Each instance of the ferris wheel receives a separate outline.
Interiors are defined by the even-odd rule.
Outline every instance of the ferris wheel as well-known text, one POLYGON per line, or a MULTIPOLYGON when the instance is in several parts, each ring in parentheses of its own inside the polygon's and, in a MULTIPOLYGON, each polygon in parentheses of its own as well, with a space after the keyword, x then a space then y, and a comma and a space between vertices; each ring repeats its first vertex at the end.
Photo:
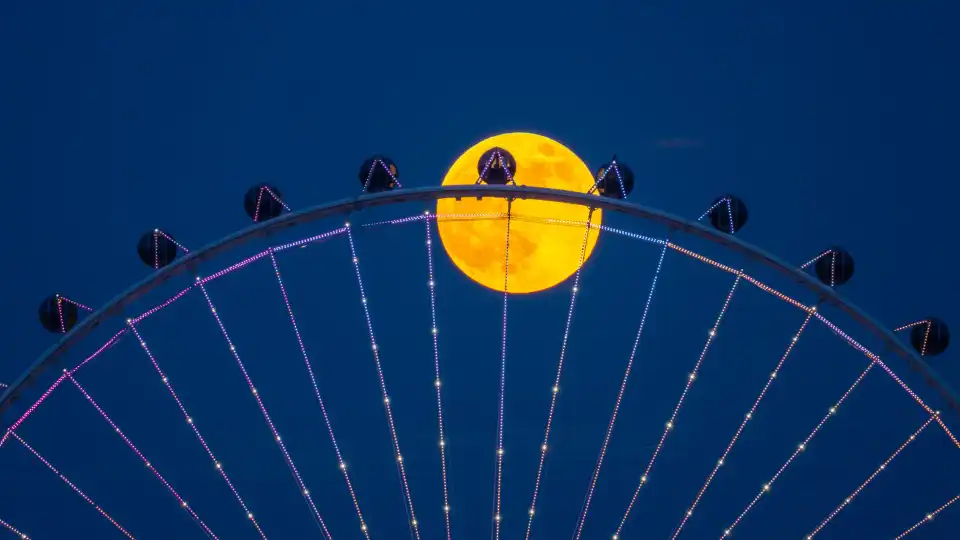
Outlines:
POLYGON ((45 330, 63 336, 17 378, 0 387, 0 479, 0 538, 447 538, 749 538, 953 538, 960 527, 960 442, 956 435, 960 398, 926 361, 949 347, 949 328, 936 317, 921 317, 888 329, 836 292, 854 277, 854 256, 835 245, 793 264, 739 239, 750 217, 745 201, 729 193, 705 202, 703 214, 685 219, 634 202, 635 174, 617 155, 593 172, 569 149, 539 134, 510 133, 483 140, 460 155, 439 187, 404 188, 396 161, 375 155, 360 166, 357 197, 300 209, 275 184, 254 185, 243 197, 243 209, 253 225, 198 249, 186 233, 157 228, 144 233, 135 248, 149 275, 96 310, 77 294, 54 294, 42 301, 38 316, 45 330))

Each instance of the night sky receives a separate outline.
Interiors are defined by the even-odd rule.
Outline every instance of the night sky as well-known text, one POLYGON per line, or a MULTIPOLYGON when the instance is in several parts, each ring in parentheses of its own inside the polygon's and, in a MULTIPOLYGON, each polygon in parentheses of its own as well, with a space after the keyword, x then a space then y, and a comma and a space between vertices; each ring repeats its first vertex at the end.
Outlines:
MULTIPOLYGON (((260 181, 276 185, 294 210, 358 194, 357 169, 367 156, 383 152, 398 162, 404 187, 436 186, 459 153, 486 136, 507 131, 540 132, 569 146, 594 170, 616 153, 638 176, 631 201, 695 219, 722 193, 736 193, 750 208, 750 221, 738 236, 798 265, 832 245, 842 245, 856 258, 856 275, 840 292, 891 328, 935 314, 960 330, 953 256, 960 84, 952 69, 960 45, 953 2, 809 2, 789 8, 774 2, 269 2, 67 2, 10 0, 0 6, 0 171, 5 281, 0 382, 10 383, 57 338, 39 327, 35 310, 45 296, 57 292, 96 309, 150 272, 135 256, 139 235, 160 226, 193 250, 251 224, 242 207, 243 192, 260 181)), ((276 254, 276 260, 371 539, 405 539, 411 532, 348 240, 342 235, 276 254)), ((531 538, 564 538, 574 533, 662 250, 656 244, 605 233, 582 272, 531 538)), ((194 290, 136 326, 203 437, 266 535, 276 539, 323 537, 200 290, 194 290)), ((409 488, 423 540, 446 538, 424 222, 364 229, 359 224, 421 213, 431 205, 405 204, 349 216, 409 488)), ((623 538, 670 538, 806 317, 805 313, 741 280, 623 532, 623 538)), ((609 538, 617 528, 727 296, 735 277, 671 250, 666 254, 582 538, 609 538)), ((364 538, 269 257, 206 284, 206 290, 332 537, 364 538)), ((446 257, 434 230, 436 297, 451 528, 455 538, 488 538, 493 524, 502 295, 473 284, 446 257)), ((811 532, 930 417, 880 368, 873 368, 733 532, 738 539, 800 538, 811 532)), ((816 319, 801 337, 683 530, 684 538, 718 538, 870 363, 816 319)), ((77 373, 75 378, 219 539, 259 537, 133 335, 127 335, 77 373)), ((204 531, 68 380, 16 432, 137 539, 204 538, 204 531)), ((524 538, 573 281, 548 292, 509 298, 501 538, 524 538)), ((960 493, 960 453, 934 422, 817 535, 820 539, 891 539, 960 493)), ((16 441, 0 447, 0 518, 35 538, 123 538, 123 534, 16 441)), ((807 304, 817 300, 778 274, 701 240, 676 235, 675 242, 734 267, 807 304)), ((256 240, 200 268, 206 276, 269 247, 340 228, 343 215, 256 240)), ((823 314, 877 353, 933 408, 946 407, 906 365, 835 309, 823 314)), ((63 367, 75 366, 124 326, 115 317, 70 351, 63 367)), ((960 502, 909 536, 944 540, 960 527, 960 502)), ((193 283, 186 274, 147 295, 123 315, 134 318, 193 283)), ((605 223, 656 238, 668 235, 663 227, 607 213, 605 223)), ((960 387, 956 347, 929 361, 953 386, 960 387)), ((5 429, 58 375, 49 372, 1 422, 5 429)), ((960 417, 945 411, 945 421, 960 433, 960 417)))

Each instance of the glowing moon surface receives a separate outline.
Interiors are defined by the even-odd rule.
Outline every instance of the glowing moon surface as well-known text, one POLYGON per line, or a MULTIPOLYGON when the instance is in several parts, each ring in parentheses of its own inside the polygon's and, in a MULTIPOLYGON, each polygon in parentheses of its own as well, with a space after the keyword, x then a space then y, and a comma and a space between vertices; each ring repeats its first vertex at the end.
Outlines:
MULTIPOLYGON (((580 263, 588 216, 593 224, 601 224, 601 212, 598 208, 589 217, 589 208, 577 205, 544 201, 515 199, 510 210, 509 269, 506 273, 506 289, 511 293, 529 293, 545 290, 560 283, 575 273, 580 263), (550 223, 546 220, 580 222, 575 224, 550 223)), ((488 288, 503 292, 505 287, 506 237, 508 201, 496 198, 441 199, 437 205, 438 230, 444 248, 456 266, 471 279, 488 288)), ((478 178, 477 164, 482 154, 493 147, 499 147, 512 154, 516 162, 515 181, 517 185, 558 189, 586 193, 594 185, 595 179, 583 161, 564 145, 541 135, 526 133, 507 133, 488 138, 476 144, 463 153, 450 168, 443 181, 443 185, 475 184, 478 178)), ((594 249, 599 233, 596 227, 589 231, 583 257, 585 263, 594 249)))

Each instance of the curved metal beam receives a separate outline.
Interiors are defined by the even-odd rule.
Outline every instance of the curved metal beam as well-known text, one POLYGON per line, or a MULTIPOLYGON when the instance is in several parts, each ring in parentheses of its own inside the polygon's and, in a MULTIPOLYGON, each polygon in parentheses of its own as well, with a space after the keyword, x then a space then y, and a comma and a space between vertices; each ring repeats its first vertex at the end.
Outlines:
POLYGON ((911 368, 922 375, 926 383, 936 390, 954 411, 960 414, 960 400, 955 391, 932 370, 928 364, 886 328, 861 309, 841 297, 833 290, 802 271, 766 251, 702 224, 657 210, 621 200, 574 192, 522 186, 464 185, 405 189, 366 195, 319 205, 287 214, 242 230, 195 251, 154 273, 122 293, 78 324, 57 343, 44 352, 0 397, 0 415, 11 406, 43 371, 53 365, 63 353, 107 319, 118 315, 130 304, 154 288, 185 272, 194 270, 198 265, 255 238, 266 236, 274 232, 327 217, 345 214, 373 207, 405 202, 468 197, 486 197, 528 199, 569 203, 612 211, 647 220, 720 244, 779 271, 819 296, 823 303, 837 307, 881 339, 886 348, 904 359, 911 368))

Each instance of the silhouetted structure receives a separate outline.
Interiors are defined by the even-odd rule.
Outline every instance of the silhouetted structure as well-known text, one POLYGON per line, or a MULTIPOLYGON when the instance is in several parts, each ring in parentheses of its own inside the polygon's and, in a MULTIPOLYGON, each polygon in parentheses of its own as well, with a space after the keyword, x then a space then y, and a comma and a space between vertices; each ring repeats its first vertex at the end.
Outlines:
POLYGON ((499 147, 493 147, 482 154, 477 164, 478 176, 478 183, 482 182, 491 185, 505 185, 509 183, 515 183, 514 179, 517 171, 517 163, 513 155, 504 149, 499 147))
POLYGON ((50 332, 55 333, 65 333, 72 329, 78 321, 79 317, 79 309, 76 304, 66 300, 59 295, 55 294, 44 299, 40 305, 38 312, 40 322, 43 327, 50 332))
POLYGON ((818 258, 815 264, 815 272, 819 280, 825 284, 832 287, 843 285, 853 276, 855 267, 854 260, 848 252, 841 248, 836 246, 831 248, 818 258))
POLYGON ((942 321, 936 318, 927 318, 926 323, 917 325, 912 328, 910 336, 910 342, 912 347, 923 356, 935 356, 944 352, 947 348, 949 344, 949 331, 947 325, 942 321))
POLYGON ((278 217, 282 212, 284 208, 282 201, 282 194, 276 187, 266 184, 259 184, 249 189, 246 193, 244 199, 244 209, 248 216, 255 222, 263 222, 278 217))
POLYGON ((748 212, 747 207, 742 200, 732 195, 724 195, 714 201, 708 214, 709 220, 713 227, 720 231, 730 234, 736 233, 745 225, 748 220, 748 212))
POLYGON ((137 252, 140 259, 148 266, 154 269, 162 268, 170 264, 176 257, 178 253, 178 246, 171 236, 158 229, 155 229, 142 235, 137 245, 137 252))
POLYGON ((388 157, 380 155, 376 155, 366 160, 361 167, 358 176, 364 192, 373 193, 388 191, 399 187, 399 172, 395 163, 388 157))
POLYGON ((634 186, 634 175, 631 169, 625 164, 617 160, 616 154, 614 155, 610 163, 604 164, 599 170, 596 176, 597 180, 595 186, 600 195, 612 198, 620 199, 624 199, 631 193, 634 186))

